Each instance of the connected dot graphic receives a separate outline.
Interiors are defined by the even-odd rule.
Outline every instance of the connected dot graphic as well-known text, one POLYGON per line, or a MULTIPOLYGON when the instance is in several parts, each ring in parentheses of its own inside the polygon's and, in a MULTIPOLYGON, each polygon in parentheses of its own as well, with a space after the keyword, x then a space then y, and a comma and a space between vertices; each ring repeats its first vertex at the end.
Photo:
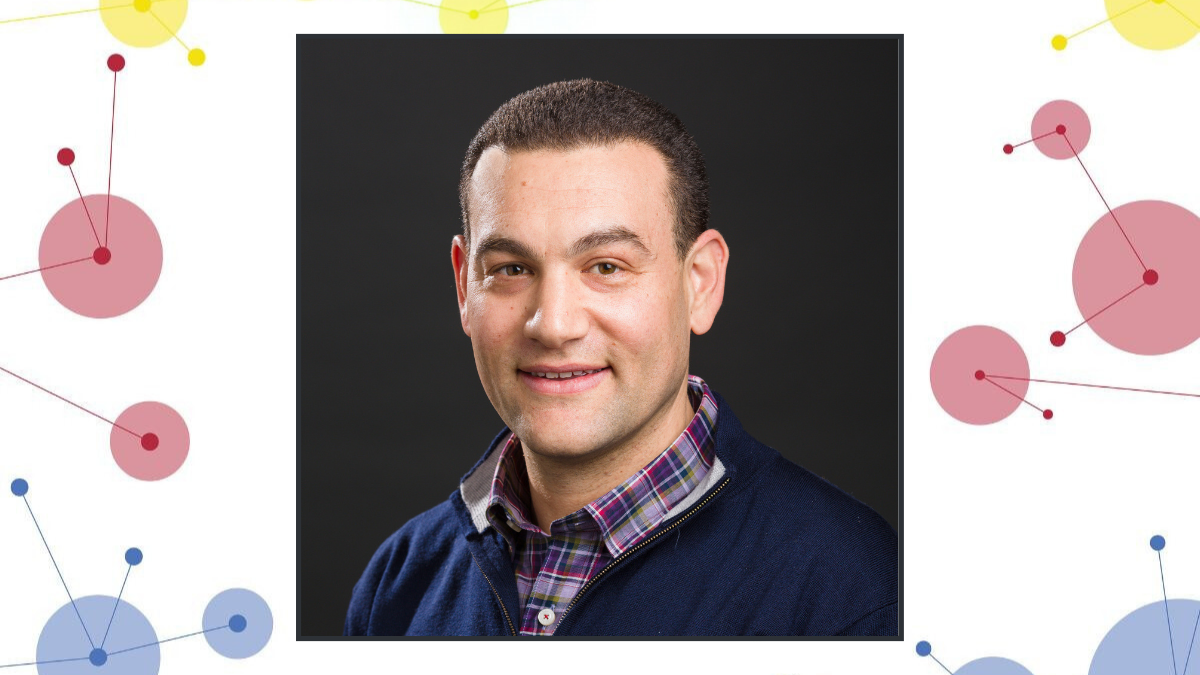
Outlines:
POLYGON ((1062 52, 1077 37, 1109 22, 1123 38, 1137 46, 1154 50, 1167 50, 1183 45, 1200 33, 1200 0, 1105 0, 1107 18, 1070 35, 1057 34, 1051 38, 1051 48, 1062 52))
POLYGON ((509 10, 514 8, 537 3, 545 0, 527 0, 510 4, 507 0, 443 0, 439 3, 427 2, 420 0, 404 0, 410 3, 437 9, 441 29, 447 34, 496 34, 505 32, 508 24, 509 10))
MULTIPOLYGON (((61 208, 50 220, 42 236, 39 254, 40 268, 0 277, 0 282, 39 273, 52 296, 67 309, 89 318, 110 318, 130 312, 146 299, 158 281, 163 259, 161 240, 155 227, 143 211, 129 201, 112 194, 112 162, 116 123, 117 77, 127 66, 124 56, 114 53, 105 62, 113 77, 113 111, 110 131, 108 192, 84 197, 73 169, 78 154, 69 147, 56 151, 56 162, 67 169, 78 197, 61 208)), ((125 409, 114 421, 0 365, 0 371, 110 425, 109 446, 114 460, 124 472, 143 481, 160 480, 178 471, 187 456, 191 442, 186 423, 177 411, 160 402, 142 402, 125 409)))
POLYGON ((132 47, 154 47, 174 39, 185 51, 188 62, 195 67, 206 63, 206 54, 202 49, 189 46, 178 35, 187 14, 189 0, 99 0, 98 6, 88 8, 13 18, 0 18, 0 25, 20 23, 37 20, 92 14, 99 14, 103 25, 115 38, 132 47))
MULTIPOLYGON (((1073 294, 1082 319, 1046 330, 1047 339, 1054 348, 1067 348, 1082 336, 1075 332, 1086 326, 1108 345, 1132 354, 1150 356, 1170 353, 1187 347, 1200 338, 1200 313, 1195 310, 1200 284, 1200 218, 1183 207, 1164 201, 1147 200, 1111 207, 1080 155, 1091 139, 1092 125, 1086 113, 1075 103, 1059 99, 1046 104, 1033 116, 1030 139, 1001 146, 1004 156, 1030 144, 1046 157, 1077 164, 1104 206, 1104 213, 1086 232, 1076 252, 1072 276, 1073 294)), ((973 326, 954 332, 935 350, 930 370, 930 383, 937 402, 953 418, 975 425, 991 424, 1007 418, 1024 404, 1048 420, 1055 418, 1052 410, 1035 404, 1026 397, 1030 382, 1139 393, 1200 398, 1200 394, 1134 387, 1031 378, 1028 360, 1017 340, 1000 330, 989 326, 973 326)))
POLYGON ((215 652, 228 658, 242 659, 255 655, 265 647, 273 631, 273 620, 269 607, 261 597, 247 589, 230 589, 217 594, 207 605, 200 623, 200 630, 161 640, 147 617, 123 597, 133 568, 145 562, 144 552, 138 548, 129 548, 124 553, 127 570, 116 597, 101 595, 75 597, 70 591, 62 569, 53 555, 45 533, 35 515, 29 500, 30 484, 25 479, 17 478, 10 483, 10 492, 24 503, 69 601, 46 620, 37 644, 35 661, 0 663, 0 669, 35 666, 39 675, 88 675, 103 667, 128 675, 158 675, 160 664, 160 644, 203 635, 215 652))
MULTIPOLYGON (((1156 554, 1163 596, 1161 601, 1154 601, 1131 612, 1115 624, 1104 637, 1093 655, 1087 675, 1128 675, 1136 673, 1160 673, 1166 675, 1187 675, 1191 660, 1200 660, 1200 654, 1195 653, 1197 634, 1200 630, 1200 602, 1188 599, 1168 599, 1162 555, 1167 540, 1161 535, 1155 535, 1149 539, 1150 547, 1156 554)), ((948 667, 933 653, 932 645, 926 641, 919 641, 915 649, 918 656, 929 658, 951 675, 1032 675, 1031 671, 1016 662, 998 657, 988 657, 972 661, 955 670, 948 667)))

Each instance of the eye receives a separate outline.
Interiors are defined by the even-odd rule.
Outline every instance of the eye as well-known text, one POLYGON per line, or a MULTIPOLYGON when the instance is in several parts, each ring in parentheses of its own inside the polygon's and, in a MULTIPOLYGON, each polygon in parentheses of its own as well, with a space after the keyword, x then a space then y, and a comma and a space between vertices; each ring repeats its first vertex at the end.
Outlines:
POLYGON ((504 276, 519 276, 525 273, 527 270, 523 265, 517 264, 511 264, 501 267, 498 271, 504 276))
POLYGON ((620 269, 617 265, 607 262, 601 262, 593 266, 600 274, 605 276, 612 275, 620 269))

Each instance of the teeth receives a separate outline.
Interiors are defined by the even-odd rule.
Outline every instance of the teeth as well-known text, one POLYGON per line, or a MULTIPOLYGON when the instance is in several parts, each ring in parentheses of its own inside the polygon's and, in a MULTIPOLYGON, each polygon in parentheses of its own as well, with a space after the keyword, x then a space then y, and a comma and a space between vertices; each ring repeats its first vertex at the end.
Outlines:
POLYGON ((559 373, 547 373, 537 372, 531 373, 535 376, 547 379, 568 379, 570 378, 598 372, 604 369, 597 369, 593 370, 578 371, 559 373))

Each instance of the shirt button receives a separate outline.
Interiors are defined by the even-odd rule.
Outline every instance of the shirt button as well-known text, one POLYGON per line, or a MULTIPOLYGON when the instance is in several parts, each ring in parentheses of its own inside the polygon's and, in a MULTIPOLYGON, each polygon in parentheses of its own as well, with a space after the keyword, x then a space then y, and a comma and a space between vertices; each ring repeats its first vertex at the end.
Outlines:
POLYGON ((539 623, 544 626, 548 626, 554 623, 555 619, 555 612, 551 609, 547 608, 540 611, 538 617, 539 623))

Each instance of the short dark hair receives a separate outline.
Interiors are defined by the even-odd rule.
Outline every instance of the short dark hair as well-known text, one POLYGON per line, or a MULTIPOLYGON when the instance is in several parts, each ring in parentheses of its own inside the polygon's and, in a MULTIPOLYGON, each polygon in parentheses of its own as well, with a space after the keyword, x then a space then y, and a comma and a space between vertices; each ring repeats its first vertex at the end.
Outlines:
POLYGON ((675 114, 659 103, 640 93, 611 83, 585 79, 551 83, 525 92, 502 104, 481 127, 470 144, 460 172, 459 194, 465 238, 470 239, 469 186, 474 170, 483 152, 494 145, 507 151, 566 150, 588 145, 605 146, 631 141, 644 143, 656 149, 665 159, 669 178, 668 196, 675 214, 674 234, 678 258, 684 259, 700 233, 706 230, 709 212, 708 187, 704 159, 695 141, 675 114))

